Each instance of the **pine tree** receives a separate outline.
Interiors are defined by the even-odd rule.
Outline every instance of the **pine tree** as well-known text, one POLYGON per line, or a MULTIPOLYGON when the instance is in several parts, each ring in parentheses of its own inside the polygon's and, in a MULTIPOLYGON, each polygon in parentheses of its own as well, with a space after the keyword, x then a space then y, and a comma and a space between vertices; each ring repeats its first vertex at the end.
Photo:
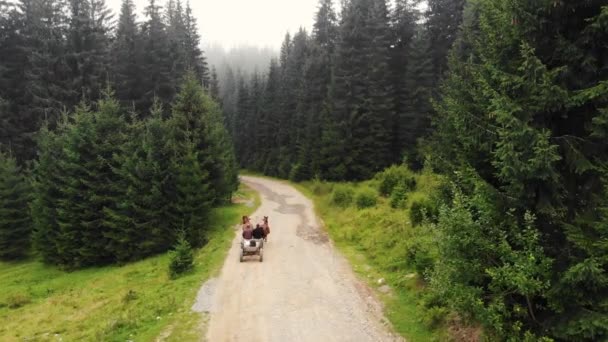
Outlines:
POLYGON ((65 59, 65 44, 64 37, 66 33, 65 3, 60 0, 47 1, 21 0, 3 18, 0 57, 0 65, 5 69, 0 74, 0 97, 11 101, 7 110, 10 114, 8 136, 0 137, 1 141, 12 149, 16 159, 20 162, 31 159, 35 154, 33 136, 45 119, 54 124, 65 103, 70 98, 66 82, 68 75, 65 59))
POLYGON ((429 0, 426 15, 427 19, 426 24, 429 33, 430 47, 430 56, 432 60, 434 78, 433 83, 435 88, 447 70, 447 64, 449 51, 458 36, 458 30, 462 22, 463 11, 465 6, 466 0, 429 0))
POLYGON ((347 168, 347 179, 359 179, 368 178, 391 163, 391 134, 394 117, 390 96, 391 90, 389 79, 389 60, 390 34, 387 8, 384 0, 354 0, 347 3, 343 9, 336 63, 334 95, 334 106, 336 113, 336 121, 339 126, 340 139, 344 139, 344 146, 348 148, 343 155, 341 164, 347 168))
POLYGON ((404 152, 410 166, 416 169, 421 167, 421 161, 419 156, 417 155, 419 139, 426 137, 430 131, 432 110, 431 101, 433 89, 433 83, 432 62, 428 54, 430 48, 426 30, 421 27, 412 41, 407 57, 410 63, 405 75, 404 82, 405 93, 402 111, 398 112, 398 143, 402 152, 404 152))
POLYGON ((406 117, 411 115, 406 108, 406 103, 408 99, 417 96, 412 94, 413 88, 417 86, 409 77, 412 76, 410 69, 417 68, 416 61, 412 60, 414 46, 412 45, 418 26, 417 22, 420 18, 420 14, 416 8, 419 4, 419 1, 403 0, 396 1, 395 7, 391 15, 392 46, 390 52, 390 57, 391 81, 394 93, 392 95, 396 121, 393 126, 392 136, 393 136, 392 146, 393 155, 401 155, 405 149, 412 150, 416 147, 412 143, 412 139, 403 135, 404 131, 416 131, 412 124, 406 117))
POLYGON ((198 32, 196 20, 193 16, 189 1, 187 1, 184 18, 185 33, 184 42, 186 56, 186 60, 188 69, 194 72, 198 81, 202 83, 205 88, 210 88, 210 80, 208 64, 202 50, 200 48, 200 42, 201 38, 198 32))
POLYGON ((599 3, 530 2, 526 1, 500 2, 486 0, 471 4, 475 26, 467 23, 461 46, 467 46, 450 61, 450 74, 442 90, 442 99, 438 105, 433 160, 438 167, 455 178, 457 195, 453 207, 440 222, 440 266, 435 275, 434 287, 452 308, 482 322, 497 338, 519 340, 545 336, 558 340, 604 340, 608 337, 606 303, 607 283, 604 277, 606 248, 601 242, 607 239, 605 226, 606 188, 606 98, 606 91, 606 58, 596 58, 605 53, 606 47, 595 43, 606 40, 606 6, 599 3))
POLYGON ((172 122, 176 144, 180 151, 186 151, 189 144, 193 144, 193 148, 198 158, 201 171, 205 173, 209 180, 208 202, 213 203, 223 202, 231 197, 232 192, 236 190, 235 183, 237 171, 232 147, 232 142, 224 125, 219 106, 205 92, 192 73, 189 73, 184 82, 172 110, 172 122))
POLYGON ((209 93, 213 100, 217 102, 221 101, 220 100, 220 86, 218 77, 217 72, 215 67, 213 67, 211 71, 210 83, 209 88, 209 93))
POLYGON ((29 208, 29 186, 14 158, 0 151, 0 259, 7 260, 21 258, 27 255, 29 251, 31 226, 31 220, 29 208))
POLYGON ((201 168, 200 158, 198 153, 194 152, 195 147, 193 143, 188 143, 184 152, 183 156, 178 160, 179 164, 174 166, 176 171, 176 199, 175 206, 177 223, 186 233, 186 238, 193 246, 198 247, 202 246, 206 241, 205 231, 209 211, 214 194, 210 191, 209 174, 201 168))
POLYGON ((64 170, 59 167, 64 165, 59 161, 65 159, 65 151, 63 147, 66 143, 63 135, 69 127, 66 120, 62 120, 55 131, 50 131, 47 123, 43 126, 37 137, 38 157, 34 162, 32 182, 32 203, 31 208, 33 224, 32 245, 46 263, 61 264, 62 260, 61 255, 57 248, 60 235, 60 228, 58 220, 60 213, 58 209, 60 203, 64 201, 64 192, 60 191, 64 177, 64 170))
POLYGON ((280 127, 278 127, 281 113, 280 112, 281 72, 278 60, 273 58, 270 63, 266 84, 264 91, 263 106, 262 116, 260 118, 259 123, 261 127, 259 128, 258 145, 260 158, 264 159, 260 170, 266 174, 275 176, 278 175, 279 137, 280 127))
POLYGON ((117 102, 107 93, 106 98, 97 103, 98 110, 94 111, 84 104, 79 105, 73 115, 66 116, 60 130, 60 137, 45 132, 46 137, 41 141, 41 158, 36 168, 36 199, 34 208, 43 212, 37 217, 36 245, 46 260, 72 268, 113 262, 111 227, 107 212, 115 207, 120 201, 117 191, 112 185, 119 180, 114 171, 117 167, 114 161, 114 155, 120 152, 120 147, 124 141, 125 122, 117 102), (48 150, 60 143, 62 147, 60 153, 48 150), (46 241, 50 246, 43 245, 46 241))
POLYGON ((141 109, 140 104, 143 94, 143 89, 142 85, 144 74, 140 63, 143 57, 141 35, 136 20, 135 7, 132 0, 123 0, 115 38, 112 47, 112 77, 116 91, 117 97, 124 106, 141 109))
POLYGON ((146 109, 151 107, 153 98, 158 98, 164 106, 170 104, 174 97, 176 92, 175 75, 172 74, 173 67, 172 66, 173 62, 171 54, 169 37, 167 34, 165 25, 162 20, 160 9, 155 0, 150 0, 145 12, 147 20, 142 27, 142 40, 143 48, 145 52, 142 63, 143 69, 145 70, 143 83, 146 87, 143 92, 143 99, 140 107, 146 109))
POLYGON ((70 97, 67 104, 69 109, 84 99, 88 101, 95 101, 100 98, 104 87, 108 80, 109 60, 109 37, 110 23, 112 16, 105 4, 105 0, 70 0, 70 22, 67 35, 67 51, 66 62, 70 70, 69 79, 70 97))

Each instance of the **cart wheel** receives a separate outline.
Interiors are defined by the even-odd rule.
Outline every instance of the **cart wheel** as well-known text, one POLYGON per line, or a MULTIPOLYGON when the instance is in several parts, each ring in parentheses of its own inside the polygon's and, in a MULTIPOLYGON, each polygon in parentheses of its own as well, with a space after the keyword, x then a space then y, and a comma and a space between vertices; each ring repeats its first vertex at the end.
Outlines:
POLYGON ((260 249, 259 254, 260 256, 259 261, 262 262, 263 262, 263 249, 264 248, 260 249))
POLYGON ((244 260, 244 254, 243 249, 240 250, 240 254, 239 258, 240 262, 243 262, 244 260))

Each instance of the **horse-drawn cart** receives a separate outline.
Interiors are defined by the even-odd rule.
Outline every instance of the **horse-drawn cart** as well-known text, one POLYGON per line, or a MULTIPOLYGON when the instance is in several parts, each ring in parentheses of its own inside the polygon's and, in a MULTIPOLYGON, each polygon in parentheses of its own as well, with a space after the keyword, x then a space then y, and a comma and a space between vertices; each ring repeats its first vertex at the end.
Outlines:
POLYGON ((264 245, 263 239, 243 239, 241 242, 241 248, 239 258, 240 262, 244 262, 244 257, 246 256, 259 255, 259 261, 262 262, 263 260, 263 243, 264 245))

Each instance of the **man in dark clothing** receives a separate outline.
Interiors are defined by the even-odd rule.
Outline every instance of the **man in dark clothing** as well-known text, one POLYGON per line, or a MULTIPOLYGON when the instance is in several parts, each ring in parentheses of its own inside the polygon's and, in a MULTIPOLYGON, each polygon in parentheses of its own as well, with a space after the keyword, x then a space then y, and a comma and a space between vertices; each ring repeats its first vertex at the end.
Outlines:
POLYGON ((256 239, 261 239, 265 238, 265 231, 263 227, 258 224, 254 230, 253 231, 253 238, 256 239))

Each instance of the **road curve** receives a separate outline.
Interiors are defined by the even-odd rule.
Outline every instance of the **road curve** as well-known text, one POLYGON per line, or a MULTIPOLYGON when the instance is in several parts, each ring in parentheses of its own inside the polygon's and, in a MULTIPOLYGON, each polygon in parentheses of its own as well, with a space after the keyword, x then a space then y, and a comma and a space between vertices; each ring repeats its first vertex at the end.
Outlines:
POLYGON ((380 306, 368 288, 357 280, 345 259, 337 253, 326 235, 320 228, 319 221, 314 214, 312 202, 292 187, 281 182, 255 177, 244 176, 240 179, 261 194, 261 207, 251 216, 255 219, 269 216, 271 231, 268 243, 265 247, 263 262, 259 262, 257 257, 250 257, 241 264, 238 259, 240 238, 238 230, 220 275, 215 283, 206 340, 213 342, 228 341, 294 342, 299 341, 400 341, 381 323, 382 317, 380 306))

